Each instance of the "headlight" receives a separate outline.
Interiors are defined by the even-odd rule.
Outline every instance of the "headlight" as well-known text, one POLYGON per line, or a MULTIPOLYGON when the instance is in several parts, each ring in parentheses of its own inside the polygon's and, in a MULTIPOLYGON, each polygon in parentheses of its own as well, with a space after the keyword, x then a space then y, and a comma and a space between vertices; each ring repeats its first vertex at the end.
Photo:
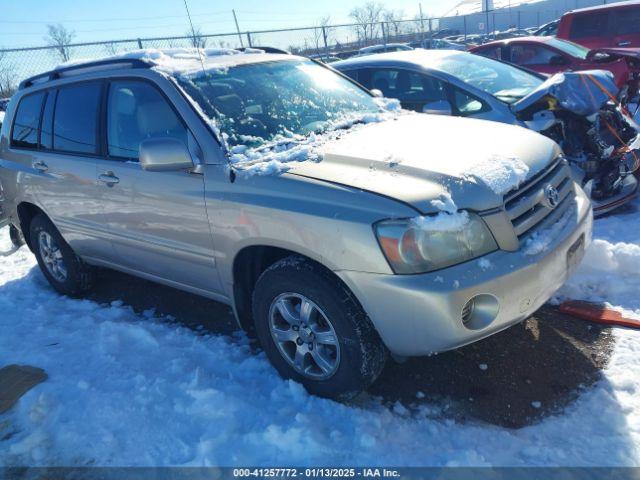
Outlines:
POLYGON ((477 215, 463 210, 452 214, 442 212, 437 215, 404 219, 382 221, 375 224, 374 229, 382 249, 394 272, 400 274, 425 273, 463 262, 486 254, 499 248, 484 221, 477 215))

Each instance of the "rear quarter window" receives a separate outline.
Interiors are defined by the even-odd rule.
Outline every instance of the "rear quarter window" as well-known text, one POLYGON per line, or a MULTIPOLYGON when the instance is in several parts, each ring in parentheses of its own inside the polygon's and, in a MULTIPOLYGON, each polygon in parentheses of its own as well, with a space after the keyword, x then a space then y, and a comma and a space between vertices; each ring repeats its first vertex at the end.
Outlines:
POLYGON ((45 92, 33 93, 22 98, 17 108, 12 128, 11 141, 12 147, 27 148, 37 148, 38 142, 38 135, 40 119, 43 101, 45 97, 45 92))
POLYGON ((597 11, 578 15, 574 15, 571 23, 569 35, 569 39, 578 39, 592 37, 602 37, 607 35, 608 31, 609 15, 609 11, 597 11))
POLYGON ((633 8, 617 9, 614 22, 614 32, 618 35, 627 35, 640 33, 640 7, 633 8))
POLYGON ((500 60, 501 58, 501 52, 502 46, 492 46, 484 48, 474 51, 473 53, 489 58, 500 60))

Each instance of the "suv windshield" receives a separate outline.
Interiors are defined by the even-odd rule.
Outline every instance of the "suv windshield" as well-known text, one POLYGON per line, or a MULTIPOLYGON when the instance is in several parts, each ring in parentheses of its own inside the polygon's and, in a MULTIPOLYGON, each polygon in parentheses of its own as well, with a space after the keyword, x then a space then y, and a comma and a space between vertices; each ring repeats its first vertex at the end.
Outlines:
POLYGON ((544 82, 540 78, 510 65, 478 55, 468 54, 458 54, 460 55, 445 56, 435 61, 434 67, 463 81, 474 87, 484 91, 507 103, 512 103, 526 96, 544 82))
POLYGON ((208 117, 216 120, 218 127, 230 146, 244 145, 256 147, 272 140, 323 131, 353 122, 362 121, 366 115, 379 112, 380 108, 370 94, 336 73, 309 60, 294 59, 265 62, 237 66, 224 70, 214 70, 176 77, 179 83, 190 97, 194 99, 208 117))

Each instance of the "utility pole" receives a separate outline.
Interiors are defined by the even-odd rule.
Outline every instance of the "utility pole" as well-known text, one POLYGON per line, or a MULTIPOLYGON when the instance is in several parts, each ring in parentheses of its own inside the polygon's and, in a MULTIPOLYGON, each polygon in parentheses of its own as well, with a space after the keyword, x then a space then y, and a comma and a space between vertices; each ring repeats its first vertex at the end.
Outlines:
POLYGON ((485 34, 488 34, 489 32, 489 0, 485 0, 485 7, 486 19, 485 34))
POLYGON ((236 14, 235 9, 232 9, 234 20, 236 27, 237 33, 240 41, 241 47, 244 47, 244 44, 241 32, 240 31, 238 22, 236 14))
MULTIPOLYGON (((425 30, 424 25, 423 12, 421 3, 419 3, 419 9, 421 28, 421 33, 422 45, 423 49, 425 47, 424 34, 425 30)), ((431 38, 429 41, 429 49, 431 45, 431 38)))

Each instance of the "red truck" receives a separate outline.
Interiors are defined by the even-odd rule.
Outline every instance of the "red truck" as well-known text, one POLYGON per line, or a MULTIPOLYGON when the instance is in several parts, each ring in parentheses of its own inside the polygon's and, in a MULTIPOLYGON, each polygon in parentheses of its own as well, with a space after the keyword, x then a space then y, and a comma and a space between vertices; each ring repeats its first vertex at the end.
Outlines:
POLYGON ((591 49, 629 48, 640 49, 640 1, 627 1, 568 11, 561 17, 556 34, 557 38, 568 40, 585 46, 591 49))

